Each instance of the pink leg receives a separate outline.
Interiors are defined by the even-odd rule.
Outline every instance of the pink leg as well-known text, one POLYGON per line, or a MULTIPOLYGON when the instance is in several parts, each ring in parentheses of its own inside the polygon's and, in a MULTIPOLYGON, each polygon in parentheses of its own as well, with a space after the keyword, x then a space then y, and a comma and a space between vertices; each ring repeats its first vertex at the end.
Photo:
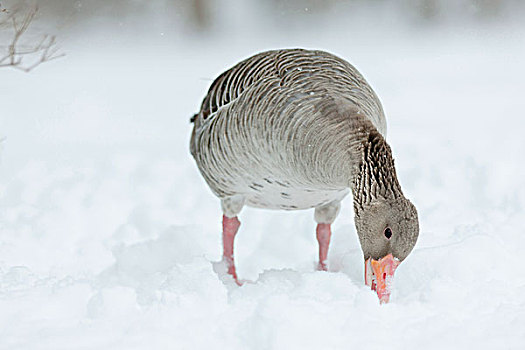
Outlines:
POLYGON ((326 264, 328 251, 331 235, 330 224, 324 223, 319 223, 316 230, 317 238, 319 245, 319 259, 318 270, 323 271, 327 271, 327 267, 326 264))
POLYGON ((230 218, 224 215, 223 216, 223 259, 226 263, 228 268, 228 272, 234 279, 237 284, 240 285, 237 276, 234 262, 233 249, 234 243, 234 239, 240 225, 240 221, 236 217, 230 218))

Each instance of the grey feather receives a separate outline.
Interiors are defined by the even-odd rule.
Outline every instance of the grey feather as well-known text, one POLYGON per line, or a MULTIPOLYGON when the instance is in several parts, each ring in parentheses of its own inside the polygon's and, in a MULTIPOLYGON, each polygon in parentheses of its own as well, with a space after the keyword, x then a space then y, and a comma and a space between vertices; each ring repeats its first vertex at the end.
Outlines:
POLYGON ((210 188, 223 201, 223 208, 237 208, 224 213, 234 217, 244 204, 257 207, 292 210, 318 207, 315 220, 331 222, 338 213, 340 200, 352 190, 357 223, 377 202, 406 203, 396 176, 392 152, 386 141, 386 122, 380 101, 370 86, 358 71, 346 61, 326 52, 297 49, 288 49, 263 52, 246 59, 220 75, 212 84, 194 120, 190 149, 200 171, 210 188))

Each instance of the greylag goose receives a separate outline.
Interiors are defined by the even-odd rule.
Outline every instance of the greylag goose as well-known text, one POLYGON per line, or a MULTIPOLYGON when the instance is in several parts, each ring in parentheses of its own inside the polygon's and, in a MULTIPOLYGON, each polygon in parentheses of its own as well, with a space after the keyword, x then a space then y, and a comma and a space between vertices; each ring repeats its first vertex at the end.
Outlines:
POLYGON ((386 122, 380 100, 359 72, 348 62, 327 52, 299 49, 284 49, 262 52, 242 61, 216 78, 202 102, 200 110, 191 120, 194 124, 190 144, 190 150, 202 175, 214 194, 220 198, 223 215, 223 259, 231 276, 239 284, 234 262, 233 245, 240 223, 237 217, 244 205, 262 208, 292 210, 315 208, 314 217, 317 224, 316 234, 319 245, 319 270, 327 270, 327 257, 331 231, 330 227, 339 213, 341 200, 352 190, 355 226, 363 253, 365 266, 365 283, 375 290, 381 303, 389 301, 394 271, 413 249, 419 233, 419 226, 416 208, 403 194, 397 178, 391 149, 386 141, 386 122))

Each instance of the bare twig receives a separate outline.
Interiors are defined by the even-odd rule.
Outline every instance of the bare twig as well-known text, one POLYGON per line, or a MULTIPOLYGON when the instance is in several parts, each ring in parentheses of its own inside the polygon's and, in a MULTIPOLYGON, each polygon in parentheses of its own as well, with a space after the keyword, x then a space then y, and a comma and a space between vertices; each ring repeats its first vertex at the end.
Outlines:
POLYGON ((35 6, 26 11, 17 10, 9 11, 0 5, 0 28, 9 28, 12 32, 12 37, 9 44, 2 49, 3 53, 0 53, 0 67, 9 67, 28 72, 32 70, 41 64, 64 56, 65 54, 59 53, 56 44, 56 37, 53 35, 44 35, 36 44, 30 45, 24 45, 20 42, 25 33, 26 34, 28 29, 35 17, 38 11, 38 6, 35 6), (27 63, 27 61, 32 61, 32 63, 27 63))

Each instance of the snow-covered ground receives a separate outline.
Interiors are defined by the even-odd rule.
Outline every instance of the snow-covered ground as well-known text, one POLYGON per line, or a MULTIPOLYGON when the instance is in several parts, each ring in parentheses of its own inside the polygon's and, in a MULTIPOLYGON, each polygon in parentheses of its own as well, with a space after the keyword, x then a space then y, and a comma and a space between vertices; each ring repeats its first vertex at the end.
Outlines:
POLYGON ((0 75, 0 157, 0 349, 376 349, 447 348, 525 349, 525 273, 523 261, 525 211, 525 98, 525 28, 499 25, 424 29, 367 28, 353 36, 360 24, 341 22, 331 26, 291 31, 284 35, 282 28, 173 40, 161 34, 154 42, 94 31, 66 44, 67 58, 44 65, 29 74, 2 69, 0 75), (402 186, 419 210, 421 233, 415 251, 397 270, 391 303, 380 306, 376 295, 363 284, 363 262, 353 222, 351 199, 347 198, 336 224, 329 254, 330 273, 314 271, 317 248, 313 211, 284 212, 244 209, 236 242, 238 273, 249 282, 240 287, 220 279, 221 207, 200 176, 188 151, 191 118, 213 78, 238 60, 259 51, 278 47, 320 48, 336 53, 356 65, 378 92, 387 113, 389 134, 402 186))

